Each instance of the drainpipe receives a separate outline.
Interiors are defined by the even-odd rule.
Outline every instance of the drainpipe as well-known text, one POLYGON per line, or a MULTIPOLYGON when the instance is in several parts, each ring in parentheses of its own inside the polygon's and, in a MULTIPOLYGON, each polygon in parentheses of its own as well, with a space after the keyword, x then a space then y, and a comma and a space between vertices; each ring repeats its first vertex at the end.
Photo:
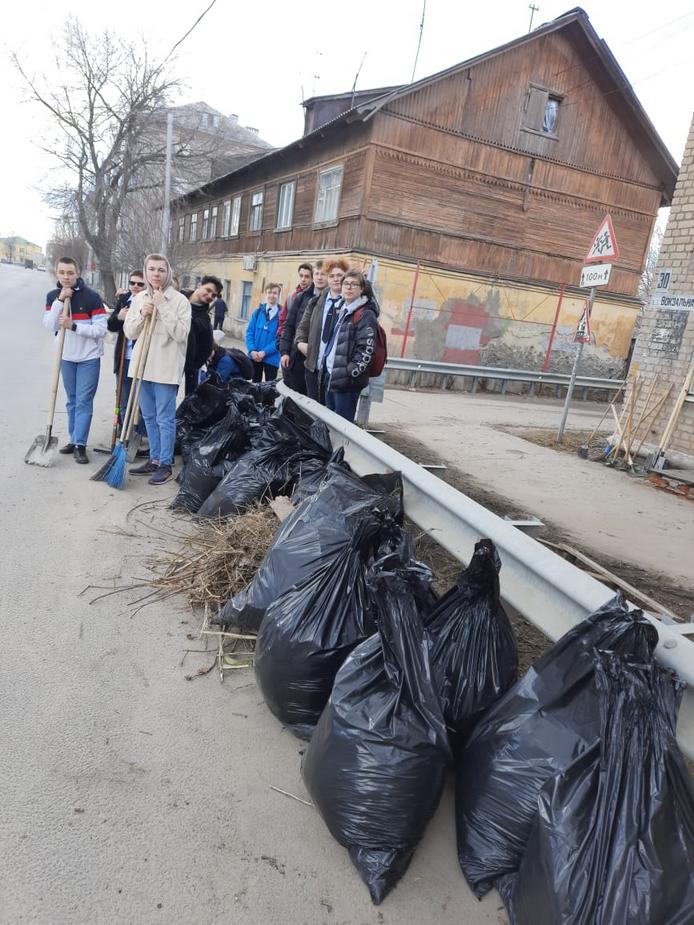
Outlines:
POLYGON ((544 372, 548 371, 550 356, 559 316, 564 294, 564 284, 562 284, 560 290, 559 298, 552 326, 543 366, 542 371, 544 372))
POLYGON ((413 285, 410 305, 407 317, 405 331, 401 348, 400 357, 404 359, 406 352, 406 348, 410 330, 412 314, 415 301, 416 292, 420 270, 420 262, 418 261, 416 266, 416 270, 413 285))

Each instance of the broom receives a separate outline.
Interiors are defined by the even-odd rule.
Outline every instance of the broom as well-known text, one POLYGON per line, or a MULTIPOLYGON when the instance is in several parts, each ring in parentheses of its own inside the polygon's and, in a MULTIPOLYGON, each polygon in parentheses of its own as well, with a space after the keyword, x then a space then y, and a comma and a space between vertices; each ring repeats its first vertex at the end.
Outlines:
POLYGON ((122 388, 124 372, 124 364, 126 349, 126 341, 124 337, 123 341, 119 364, 116 385, 116 394, 114 416, 110 448, 94 447, 94 452, 109 455, 112 453, 115 446, 121 421, 121 410, 120 406, 122 393, 122 388))
POLYGON ((142 378, 145 368, 151 341, 151 336, 155 320, 154 312, 146 321, 142 347, 138 357, 138 361, 127 405, 120 436, 116 443, 109 459, 90 479, 96 481, 106 481, 110 487, 121 489, 124 485, 127 460, 127 442, 135 418, 134 409, 137 405, 142 378))

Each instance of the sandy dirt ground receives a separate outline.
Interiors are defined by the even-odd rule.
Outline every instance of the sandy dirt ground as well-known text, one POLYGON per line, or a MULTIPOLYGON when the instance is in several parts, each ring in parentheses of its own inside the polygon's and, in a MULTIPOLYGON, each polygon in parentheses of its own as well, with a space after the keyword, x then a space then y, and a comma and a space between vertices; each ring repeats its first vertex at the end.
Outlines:
MULTIPOLYGON (((103 456, 84 468, 61 456, 51 470, 25 466, 23 457, 35 435, 43 432, 53 355, 52 339, 40 325, 44 296, 52 281, 48 274, 0 265, 2 335, 0 369, 3 403, 0 425, 1 522, 4 538, 0 590, 3 642, 0 658, 0 700, 3 712, 0 755, 3 796, 0 812, 0 924, 69 925, 176 923, 203 925, 429 925, 497 925, 506 921, 496 892, 479 904, 466 887, 456 862, 451 785, 404 880, 379 909, 373 907, 345 852, 329 835, 315 810, 270 790, 271 785, 306 798, 299 772, 301 743, 282 729, 264 707, 250 672, 234 672, 221 685, 214 673, 189 683, 184 676, 209 658, 191 654, 180 664, 197 624, 183 601, 160 604, 133 613, 137 592, 89 600, 142 574, 145 556, 167 545, 165 503, 175 492, 173 482, 157 490, 131 480, 121 493, 89 480, 103 456), (158 498, 158 505, 132 509, 158 498)), ((107 345, 90 444, 109 441, 113 401, 112 347, 107 345)), ((60 391, 56 431, 65 439, 64 403, 60 391)))
MULTIPOLYGON (((384 404, 373 404, 370 427, 383 428, 388 442, 415 441, 417 445, 407 447, 418 463, 442 461, 452 468, 447 480, 502 515, 509 511, 534 515, 552 527, 553 532, 610 568, 623 570, 628 581, 635 576, 655 594, 659 587, 680 593, 682 609, 690 614, 694 607, 694 580, 691 569, 691 551, 694 547, 694 502, 660 491, 644 481, 597 463, 523 439, 523 431, 547 430, 558 427, 562 401, 464 393, 448 393, 387 389, 384 404)), ((590 431, 599 422, 604 406, 578 402, 572 406, 568 423, 571 429, 590 431)))

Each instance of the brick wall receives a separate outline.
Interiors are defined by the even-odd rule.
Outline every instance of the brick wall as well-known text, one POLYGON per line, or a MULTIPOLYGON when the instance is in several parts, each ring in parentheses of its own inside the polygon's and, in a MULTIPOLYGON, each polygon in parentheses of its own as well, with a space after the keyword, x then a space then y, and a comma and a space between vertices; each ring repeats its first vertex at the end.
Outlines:
MULTIPOLYGON (((690 365, 694 360, 694 311, 668 310, 645 306, 629 375, 638 372, 643 382, 636 408, 636 421, 644 408, 649 395, 651 405, 670 388, 670 396, 656 418, 651 421, 647 443, 659 443, 663 432, 690 365)), ((693 119, 681 166, 668 222, 665 232, 658 262, 658 268, 668 268, 673 272, 668 294, 694 295, 694 123, 693 119)), ((685 403, 670 445, 670 449, 694 456, 694 401, 685 403)))

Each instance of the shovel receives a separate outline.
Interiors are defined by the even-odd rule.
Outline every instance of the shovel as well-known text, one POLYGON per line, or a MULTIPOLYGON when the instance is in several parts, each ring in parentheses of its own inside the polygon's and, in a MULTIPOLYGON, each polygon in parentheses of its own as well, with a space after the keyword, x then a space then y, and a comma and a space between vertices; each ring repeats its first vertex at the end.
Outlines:
MULTIPOLYGON (((59 340, 56 357, 49 406, 48 419, 45 434, 41 434, 36 437, 25 456, 25 463, 45 467, 49 467, 53 465, 58 440, 52 433, 57 393, 60 376, 65 334, 65 328, 61 326, 58 336, 59 340)), ((70 299, 66 297, 61 318, 70 317, 71 308, 70 299)))

